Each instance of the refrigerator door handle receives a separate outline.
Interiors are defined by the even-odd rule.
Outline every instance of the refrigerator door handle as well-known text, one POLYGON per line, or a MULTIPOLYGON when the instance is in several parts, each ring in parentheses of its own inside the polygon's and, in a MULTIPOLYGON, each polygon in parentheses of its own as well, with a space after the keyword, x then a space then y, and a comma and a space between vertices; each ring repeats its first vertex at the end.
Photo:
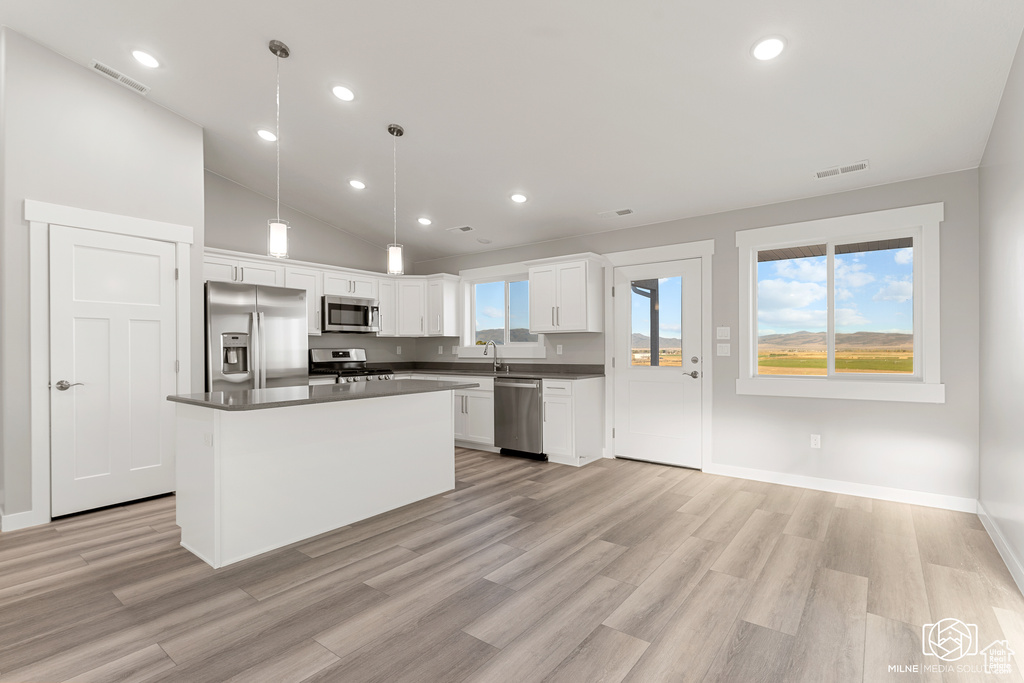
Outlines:
POLYGON ((249 350, 251 370, 253 379, 253 389, 260 389, 262 378, 261 374, 262 366, 261 359, 262 346, 260 336, 258 316, 257 312, 252 312, 250 323, 250 346, 249 350))
POLYGON ((259 327, 258 338, 259 336, 259 355, 258 359, 260 371, 260 380, 258 385, 261 389, 267 387, 267 375, 266 346, 264 338, 265 332, 265 313, 261 311, 257 313, 257 319, 259 327))

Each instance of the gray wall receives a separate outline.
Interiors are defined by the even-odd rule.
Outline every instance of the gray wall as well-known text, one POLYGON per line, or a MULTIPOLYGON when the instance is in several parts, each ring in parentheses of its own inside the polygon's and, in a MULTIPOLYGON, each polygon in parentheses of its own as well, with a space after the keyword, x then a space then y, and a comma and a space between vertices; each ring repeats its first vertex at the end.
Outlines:
MULTIPOLYGON (((0 416, 3 436, 0 445, 6 515, 27 510, 32 506, 29 440, 29 366, 28 225, 23 219, 23 202, 27 199, 192 226, 197 244, 192 255, 192 358, 203 359, 201 277, 203 230, 202 129, 131 91, 5 28, 0 35, 3 62, 2 127, 2 222, 0 226, 0 416)), ((202 386, 201 363, 194 364, 193 381, 202 386)))
POLYGON ((740 396, 734 390, 739 368, 735 341, 733 357, 714 358, 713 459, 719 464, 976 499, 978 490, 978 341, 978 174, 975 169, 872 188, 473 255, 418 262, 416 273, 445 272, 589 251, 600 254, 715 238, 713 265, 713 324, 729 326, 738 333, 738 277, 735 232, 741 230, 940 201, 945 202, 945 219, 941 228, 941 340, 942 380, 946 386, 946 403, 941 405, 863 401, 740 396), (809 434, 822 434, 822 449, 809 449, 809 434))
MULTIPOLYGON (((274 199, 253 191, 214 173, 205 172, 206 196, 206 246, 262 255, 266 256, 267 240, 267 221, 276 213, 276 203, 274 199)), ((296 260, 382 272, 386 269, 385 246, 390 240, 385 238, 380 245, 371 243, 294 209, 282 203, 280 216, 293 226, 289 233, 289 257, 296 260)), ((406 248, 407 272, 415 255, 414 250, 406 248)))
POLYGON ((1024 50, 1018 49, 980 169, 981 286, 981 386, 980 501, 1000 531, 1016 560, 1018 573, 1024 565, 1024 440, 1020 421, 1024 413, 1024 370, 1020 364, 1024 352, 1024 192, 1024 79, 1024 50))

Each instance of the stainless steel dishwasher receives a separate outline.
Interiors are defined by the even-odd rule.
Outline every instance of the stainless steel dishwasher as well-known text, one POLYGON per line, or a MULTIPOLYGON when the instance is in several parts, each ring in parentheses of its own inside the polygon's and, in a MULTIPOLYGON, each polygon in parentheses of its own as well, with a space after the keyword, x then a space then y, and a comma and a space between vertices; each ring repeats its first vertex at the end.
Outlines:
POLYGON ((502 453, 513 450, 515 455, 527 455, 540 459, 548 459, 543 454, 543 407, 542 380, 505 377, 496 377, 494 381, 494 445, 501 449, 502 453))

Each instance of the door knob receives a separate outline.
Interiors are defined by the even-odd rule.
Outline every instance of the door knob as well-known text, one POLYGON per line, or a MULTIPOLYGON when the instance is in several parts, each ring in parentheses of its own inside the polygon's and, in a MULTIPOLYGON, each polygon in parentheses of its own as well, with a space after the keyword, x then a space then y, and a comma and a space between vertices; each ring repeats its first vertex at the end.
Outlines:
POLYGON ((699 378, 699 371, 695 370, 694 371, 687 373, 682 373, 696 379, 697 378, 699 378))
POLYGON ((66 380, 60 380, 55 385, 57 389, 61 391, 67 391, 70 387, 75 386, 83 385, 83 383, 70 383, 66 380))

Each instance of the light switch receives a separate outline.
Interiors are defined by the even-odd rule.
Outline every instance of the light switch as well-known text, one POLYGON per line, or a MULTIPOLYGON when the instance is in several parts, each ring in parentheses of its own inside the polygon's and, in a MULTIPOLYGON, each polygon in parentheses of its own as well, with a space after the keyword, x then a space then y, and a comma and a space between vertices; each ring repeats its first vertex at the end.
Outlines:
POLYGON ((717 356, 731 356, 731 344, 723 344, 719 343, 717 346, 717 356))
POLYGON ((727 340, 731 339, 731 328, 726 326, 721 326, 716 328, 716 338, 719 340, 727 340))
POLYGON ((557 344, 559 345, 556 345, 556 355, 562 355, 563 351, 563 347, 561 344, 557 344))

